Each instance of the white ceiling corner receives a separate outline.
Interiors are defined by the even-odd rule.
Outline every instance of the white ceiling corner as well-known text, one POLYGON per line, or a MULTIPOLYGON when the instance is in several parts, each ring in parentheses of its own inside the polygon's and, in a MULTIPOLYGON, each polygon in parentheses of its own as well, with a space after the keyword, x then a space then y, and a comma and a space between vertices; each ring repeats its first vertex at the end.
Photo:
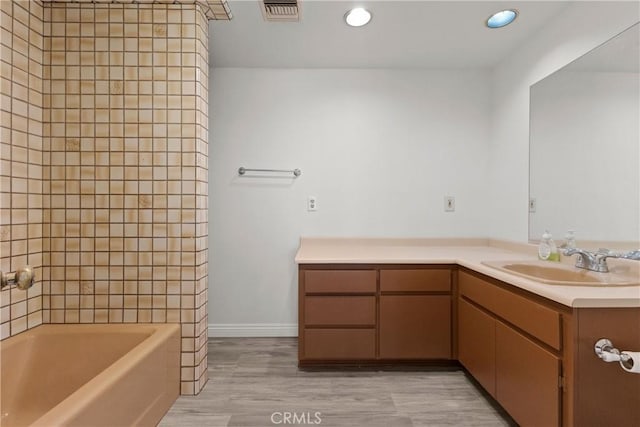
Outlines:
POLYGON ((367 0, 358 2, 339 0, 300 0, 301 22, 266 22, 263 18, 259 2, 254 0, 228 0, 233 16, 232 21, 210 21, 210 63, 215 67, 316 68, 490 68, 543 27, 551 19, 570 3, 566 1, 433 1, 367 0), (484 22, 490 14, 506 8, 517 8, 520 16, 513 24, 501 29, 487 29, 484 22), (367 7, 374 17, 368 26, 358 28, 347 27, 343 19, 344 13, 355 5, 367 7))

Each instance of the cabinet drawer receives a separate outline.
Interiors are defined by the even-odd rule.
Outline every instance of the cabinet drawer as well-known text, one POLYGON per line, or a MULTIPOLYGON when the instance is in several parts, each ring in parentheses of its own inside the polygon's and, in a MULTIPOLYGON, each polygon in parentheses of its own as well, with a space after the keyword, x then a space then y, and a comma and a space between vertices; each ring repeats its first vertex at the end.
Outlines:
POLYGON ((305 303, 304 311, 305 319, 305 325, 351 325, 374 326, 376 322, 376 300, 375 296, 305 296, 305 303))
POLYGON ((305 293, 376 293, 377 272, 374 270, 305 270, 304 275, 305 293))
POLYGON ((560 359, 501 322, 496 321, 496 397, 498 401, 516 421, 520 426, 547 426, 551 427, 560 425, 560 390, 559 386, 560 366, 560 359))
POLYGON ((375 329, 306 329, 304 341, 304 359, 330 360, 340 360, 375 359, 375 329))
POLYGON ((422 291, 449 292, 451 289, 451 271, 448 269, 426 269, 404 270, 380 270, 381 292, 411 292, 422 291))
POLYGON ((493 313, 544 342, 557 350, 561 350, 561 318, 560 313, 519 295, 513 293, 465 272, 459 272, 459 290, 460 294, 482 306, 493 313))

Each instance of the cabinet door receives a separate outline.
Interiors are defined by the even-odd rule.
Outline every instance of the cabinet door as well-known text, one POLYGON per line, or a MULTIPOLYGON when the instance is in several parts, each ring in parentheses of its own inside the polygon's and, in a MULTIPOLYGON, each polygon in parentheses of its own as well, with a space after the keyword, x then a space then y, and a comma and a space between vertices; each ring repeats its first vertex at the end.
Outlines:
POLYGON ((450 296, 446 295, 381 295, 380 300, 379 343, 379 354, 381 359, 451 359, 451 308, 450 296))
POLYGON ((458 358, 460 362, 486 390, 491 396, 496 397, 495 327, 496 320, 460 297, 458 303, 458 358))
POLYGON ((496 397, 498 401, 520 426, 543 426, 547 427, 558 426, 560 422, 560 390, 559 386, 560 366, 560 359, 554 355, 499 321, 496 321, 496 397))

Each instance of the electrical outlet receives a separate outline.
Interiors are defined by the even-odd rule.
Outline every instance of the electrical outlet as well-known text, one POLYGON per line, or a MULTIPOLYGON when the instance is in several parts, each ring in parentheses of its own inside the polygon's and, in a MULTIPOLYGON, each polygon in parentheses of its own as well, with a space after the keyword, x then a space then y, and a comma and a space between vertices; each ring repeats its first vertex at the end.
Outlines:
POLYGON ((454 212, 455 210, 455 197, 451 196, 445 196, 444 201, 444 208, 445 212, 454 212))
POLYGON ((535 213, 536 211, 536 199, 534 198, 530 198, 529 203, 529 212, 531 213, 535 213))
POLYGON ((317 200, 315 196, 308 196, 307 203, 307 210, 311 212, 312 211, 317 211, 317 200))

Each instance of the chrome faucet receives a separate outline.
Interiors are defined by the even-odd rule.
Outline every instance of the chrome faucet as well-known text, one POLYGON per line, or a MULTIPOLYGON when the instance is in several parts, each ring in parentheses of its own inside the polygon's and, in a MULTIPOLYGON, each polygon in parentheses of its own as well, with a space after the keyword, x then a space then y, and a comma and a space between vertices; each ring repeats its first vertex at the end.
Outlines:
POLYGON ((564 250, 564 255, 568 256, 576 254, 578 255, 575 266, 578 268, 582 268, 593 271, 605 273, 609 272, 609 268, 607 264, 607 258, 620 258, 640 261, 640 250, 631 251, 626 253, 617 252, 607 249, 601 248, 596 252, 590 252, 586 250, 575 248, 564 250))
POLYGON ((588 269, 594 271, 600 271, 598 268, 598 262, 597 258, 595 254, 586 250, 581 249, 577 248, 569 248, 562 253, 566 256, 570 256, 576 254, 578 255, 575 266, 578 268, 588 269))

